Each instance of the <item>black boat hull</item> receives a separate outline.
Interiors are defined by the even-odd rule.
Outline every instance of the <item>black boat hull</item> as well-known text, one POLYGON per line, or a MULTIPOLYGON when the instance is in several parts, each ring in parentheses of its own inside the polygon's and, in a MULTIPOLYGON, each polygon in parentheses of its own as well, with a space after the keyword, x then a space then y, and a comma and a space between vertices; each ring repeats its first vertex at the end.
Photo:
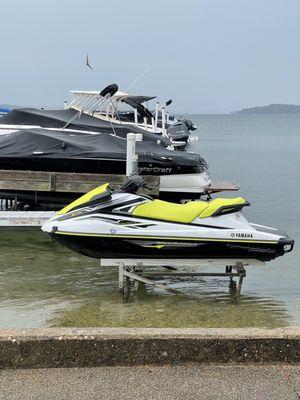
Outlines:
MULTIPOLYGON (((94 173, 105 174, 126 174, 126 159, 111 159, 75 157, 64 158, 54 157, 0 157, 0 170, 20 170, 60 172, 94 173)), ((175 175, 196 173, 203 172, 203 167, 199 166, 168 164, 160 160, 154 160, 146 156, 141 158, 139 165, 139 173, 146 175, 154 175, 158 176, 165 175, 175 175)))
MULTIPOLYGON (((40 171, 109 173, 124 174, 126 170, 126 140, 113 135, 73 133, 36 128, 34 129, 20 130, 6 134, 0 135, 0 169, 11 170, 33 170, 40 171)), ((139 158, 139 168, 141 173, 152 175, 169 175, 202 172, 208 168, 204 159, 197 154, 174 151, 170 151, 155 143, 138 142, 136 146, 136 152, 139 158)))
POLYGON ((116 237, 87 236, 83 236, 68 234, 61 234, 53 232, 49 235, 61 244, 78 253, 98 259, 107 258, 164 259, 176 258, 181 259, 254 259, 262 261, 269 261, 284 254, 286 245, 290 245, 290 252, 295 241, 287 238, 283 238, 273 244, 260 242, 261 243, 208 241, 204 240, 196 243, 191 241, 178 241, 147 239, 132 239, 116 237))

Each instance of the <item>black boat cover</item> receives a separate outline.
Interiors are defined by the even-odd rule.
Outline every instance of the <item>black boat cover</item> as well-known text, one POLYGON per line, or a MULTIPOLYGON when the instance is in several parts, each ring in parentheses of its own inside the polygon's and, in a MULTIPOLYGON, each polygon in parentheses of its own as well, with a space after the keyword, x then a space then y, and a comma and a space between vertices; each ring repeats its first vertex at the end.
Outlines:
MULTIPOLYGON (((122 160, 126 159, 126 153, 127 141, 123 138, 109 134, 101 134, 74 133, 38 128, 18 130, 10 133, 0 135, 0 160, 6 157, 13 158, 70 158, 84 158, 116 159, 122 160)), ((199 154, 168 150, 154 142, 137 142, 137 153, 141 162, 151 162, 151 160, 159 160, 165 164, 183 166, 199 167, 204 170, 208 167, 205 161, 199 154)))
POLYGON ((161 140, 163 145, 167 146, 171 143, 168 139, 159 135, 140 128, 132 124, 121 123, 121 124, 103 120, 84 113, 80 114, 77 110, 71 108, 64 110, 48 110, 29 108, 22 108, 13 110, 1 118, 1 124, 20 125, 30 125, 48 128, 64 128, 67 123, 76 115, 79 116, 66 127, 69 129, 75 129, 85 131, 89 131, 113 134, 124 137, 130 132, 143 134, 143 140, 154 141, 161 140))

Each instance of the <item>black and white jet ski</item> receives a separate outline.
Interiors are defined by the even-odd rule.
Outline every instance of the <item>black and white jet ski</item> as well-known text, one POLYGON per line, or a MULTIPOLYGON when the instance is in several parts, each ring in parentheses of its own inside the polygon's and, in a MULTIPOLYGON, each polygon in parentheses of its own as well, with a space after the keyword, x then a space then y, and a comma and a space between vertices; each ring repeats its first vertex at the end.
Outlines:
POLYGON ((51 219, 42 226, 42 230, 62 244, 79 253, 96 258, 137 258, 160 259, 168 258, 189 259, 201 259, 205 258, 224 259, 254 259, 262 261, 269 261, 293 250, 294 241, 286 235, 275 229, 250 223, 246 220, 240 211, 250 204, 241 197, 230 199, 219 198, 209 201, 195 201, 184 204, 176 204, 150 198, 137 192, 145 184, 140 176, 132 176, 126 180, 118 191, 112 192, 107 183, 89 192, 61 210, 51 219))

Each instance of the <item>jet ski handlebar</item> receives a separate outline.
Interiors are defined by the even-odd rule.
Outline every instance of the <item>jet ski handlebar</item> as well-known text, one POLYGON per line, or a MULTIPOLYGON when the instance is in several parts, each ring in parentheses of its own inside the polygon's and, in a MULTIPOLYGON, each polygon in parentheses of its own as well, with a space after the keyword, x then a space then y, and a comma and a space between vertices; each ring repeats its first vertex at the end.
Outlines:
POLYGON ((138 175, 132 175, 125 180, 118 191, 119 192, 124 192, 134 194, 141 188, 150 189, 150 188, 142 177, 138 175))

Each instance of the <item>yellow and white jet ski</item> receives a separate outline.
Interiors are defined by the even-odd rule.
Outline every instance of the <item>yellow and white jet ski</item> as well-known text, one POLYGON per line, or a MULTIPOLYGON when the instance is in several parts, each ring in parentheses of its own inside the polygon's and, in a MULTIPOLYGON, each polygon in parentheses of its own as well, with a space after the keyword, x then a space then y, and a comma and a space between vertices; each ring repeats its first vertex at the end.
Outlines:
POLYGON ((273 228, 255 224, 249 223, 241 213, 243 208, 251 204, 241 197, 230 199, 219 198, 209 201, 194 201, 184 204, 177 204, 153 199, 137 192, 146 184, 140 176, 132 176, 126 180, 118 191, 111 191, 108 183, 89 192, 61 210, 51 219, 42 226, 42 230, 62 244, 79 253, 96 258, 135 258, 162 259, 166 258, 191 259, 256 259, 262 261, 269 261, 291 251, 295 242, 285 234, 273 228))

